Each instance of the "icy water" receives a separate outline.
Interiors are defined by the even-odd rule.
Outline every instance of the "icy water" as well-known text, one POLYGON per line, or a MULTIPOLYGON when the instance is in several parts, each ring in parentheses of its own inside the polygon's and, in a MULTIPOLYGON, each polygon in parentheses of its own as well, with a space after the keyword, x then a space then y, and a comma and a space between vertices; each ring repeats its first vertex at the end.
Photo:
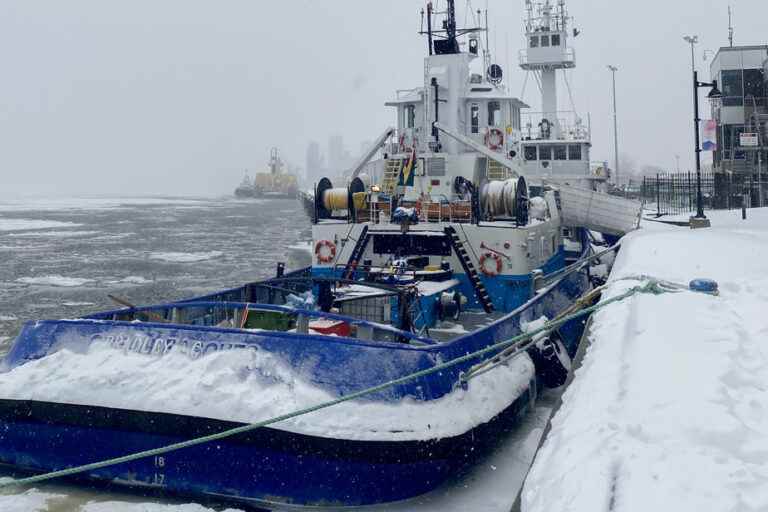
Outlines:
MULTIPOLYGON (((279 261, 295 267, 309 263, 300 247, 311 238, 310 224, 296 200, 255 201, 200 198, 74 198, 50 200, 0 200, 0 353, 4 352, 26 320, 72 318, 96 311, 117 307, 107 295, 116 296, 135 304, 160 303, 238 285, 272 275, 279 261)), ((370 508, 366 511, 472 511, 508 512, 525 475, 557 395, 550 392, 490 456, 443 488, 407 503, 370 508)), ((57 482, 30 489, 0 488, 0 512, 206 512, 228 508, 212 503, 197 504, 158 496, 144 496, 112 490, 90 489, 57 482)))
POLYGON ((268 202, 201 199, 130 198, 126 199, 79 199, 28 202, 0 200, 0 344, 6 344, 18 331, 24 321, 43 318, 69 318, 117 306, 108 298, 110 294, 137 304, 169 301, 266 277, 275 272, 278 261, 288 262, 291 245, 311 237, 309 223, 295 200, 276 200, 268 202))

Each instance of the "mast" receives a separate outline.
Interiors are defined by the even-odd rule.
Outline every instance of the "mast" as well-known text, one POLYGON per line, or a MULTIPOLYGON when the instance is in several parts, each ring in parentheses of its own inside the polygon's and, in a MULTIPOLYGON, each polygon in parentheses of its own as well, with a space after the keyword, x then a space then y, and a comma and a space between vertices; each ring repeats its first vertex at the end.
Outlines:
POLYGON ((732 22, 732 9, 730 5, 728 7, 729 30, 729 43, 730 47, 733 47, 734 33, 734 28, 732 22))
POLYGON ((543 138, 558 138, 561 129, 558 117, 558 105, 557 72, 575 67, 575 54, 572 48, 568 47, 568 25, 569 19, 564 0, 559 0, 556 6, 549 0, 535 3, 531 0, 526 0, 527 19, 526 24, 526 50, 521 60, 521 68, 527 71, 532 71, 537 77, 541 88, 542 100, 542 120, 540 128, 543 138))

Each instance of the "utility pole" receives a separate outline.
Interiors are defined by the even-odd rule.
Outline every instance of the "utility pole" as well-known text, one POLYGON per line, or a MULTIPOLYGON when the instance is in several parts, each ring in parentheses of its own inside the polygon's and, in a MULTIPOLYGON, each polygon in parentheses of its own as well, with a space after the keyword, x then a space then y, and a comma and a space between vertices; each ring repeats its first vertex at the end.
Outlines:
POLYGON ((614 131, 614 141, 615 163, 615 181, 617 186, 620 186, 619 177, 619 155, 618 148, 617 115, 616 81, 616 73, 619 69, 615 66, 609 64, 608 69, 612 72, 613 92, 613 109, 614 131))

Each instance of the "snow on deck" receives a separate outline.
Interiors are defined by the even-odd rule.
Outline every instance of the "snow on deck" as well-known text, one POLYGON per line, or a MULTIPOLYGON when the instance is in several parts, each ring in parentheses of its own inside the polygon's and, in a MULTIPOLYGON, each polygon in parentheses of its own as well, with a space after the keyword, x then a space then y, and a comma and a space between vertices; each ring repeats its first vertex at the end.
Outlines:
POLYGON ((740 212, 708 212, 713 228, 698 230, 646 223, 645 228, 626 237, 612 274, 606 298, 613 297, 639 283, 620 279, 641 274, 683 283, 700 276, 718 280, 721 294, 717 297, 687 292, 659 296, 641 295, 610 306, 594 314, 590 346, 571 386, 563 396, 563 405, 554 418, 551 431, 530 472, 522 496, 523 512, 556 511, 761 511, 768 510, 768 210, 750 210, 748 221, 741 221, 740 212))

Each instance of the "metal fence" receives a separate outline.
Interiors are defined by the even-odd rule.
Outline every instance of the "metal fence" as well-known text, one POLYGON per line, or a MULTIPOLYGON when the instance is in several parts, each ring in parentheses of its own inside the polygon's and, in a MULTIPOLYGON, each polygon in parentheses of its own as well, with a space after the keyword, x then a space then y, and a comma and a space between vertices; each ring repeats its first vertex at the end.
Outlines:
MULTIPOLYGON (((744 203, 748 208, 765 206, 768 192, 768 182, 760 180, 761 176, 746 173, 742 174, 702 172, 701 177, 702 201, 704 210, 740 209, 744 203)), ((688 171, 688 173, 660 173, 655 176, 644 176, 641 188, 641 198, 645 209, 655 212, 657 216, 686 214, 697 210, 697 197, 696 174, 688 171)))

